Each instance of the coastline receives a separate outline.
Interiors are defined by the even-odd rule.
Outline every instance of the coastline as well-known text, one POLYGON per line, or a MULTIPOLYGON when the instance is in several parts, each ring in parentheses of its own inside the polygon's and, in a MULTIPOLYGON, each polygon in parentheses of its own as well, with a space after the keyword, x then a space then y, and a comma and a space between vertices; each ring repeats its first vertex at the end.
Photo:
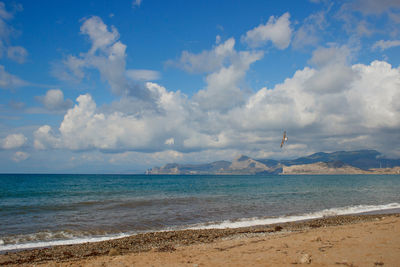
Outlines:
MULTIPOLYGON (((69 245, 56 246, 45 248, 27 250, 12 252, 6 252, 0 255, 0 265, 10 265, 8 266, 20 265, 60 263, 79 265, 81 261, 90 261, 102 258, 127 257, 135 257, 144 253, 160 253, 165 252, 174 253, 178 250, 195 246, 211 246, 215 243, 242 240, 246 240, 254 238, 261 238, 266 239, 273 238, 286 237, 289 235, 299 234, 326 228, 339 229, 346 228, 354 226, 358 229, 361 224, 370 224, 373 226, 378 223, 390 220, 394 222, 396 226, 400 226, 400 213, 390 214, 379 214, 364 214, 335 216, 309 220, 248 227, 223 229, 207 229, 154 232, 144 233, 122 238, 98 242, 69 245)), ((398 245, 397 252, 400 248, 398 245)))

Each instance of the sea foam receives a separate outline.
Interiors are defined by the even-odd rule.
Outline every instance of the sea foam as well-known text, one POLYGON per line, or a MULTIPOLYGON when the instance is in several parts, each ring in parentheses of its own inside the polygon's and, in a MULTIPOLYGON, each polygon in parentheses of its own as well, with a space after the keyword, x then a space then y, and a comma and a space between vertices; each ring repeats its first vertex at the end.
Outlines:
POLYGON ((247 227, 261 225, 266 225, 280 223, 290 222, 313 219, 321 218, 329 216, 344 215, 357 214, 370 212, 377 211, 381 211, 395 209, 400 209, 400 203, 389 203, 391 204, 377 205, 360 205, 343 207, 326 209, 319 211, 297 215, 286 216, 272 217, 266 217, 262 218, 258 217, 241 219, 232 221, 233 220, 226 220, 221 222, 217 222, 201 224, 197 224, 188 228, 189 229, 217 229, 234 228, 247 227))

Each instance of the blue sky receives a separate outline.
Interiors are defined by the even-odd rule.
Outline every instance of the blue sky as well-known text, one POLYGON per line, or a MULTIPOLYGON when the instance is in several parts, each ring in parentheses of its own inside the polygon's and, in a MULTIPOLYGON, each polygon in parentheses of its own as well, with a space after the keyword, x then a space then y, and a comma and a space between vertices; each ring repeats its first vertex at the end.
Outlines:
POLYGON ((223 159, 229 160, 240 154, 261 158, 291 158, 315 152, 360 149, 376 149, 388 157, 400 157, 400 0, 333 1, 324 0, 294 1, 176 1, 131 0, 127 1, 39 1, 0 1, 0 172, 110 173, 141 172, 150 167, 171 162, 207 162, 223 159), (289 138, 287 146, 282 149, 278 146, 283 130, 287 130, 289 138))

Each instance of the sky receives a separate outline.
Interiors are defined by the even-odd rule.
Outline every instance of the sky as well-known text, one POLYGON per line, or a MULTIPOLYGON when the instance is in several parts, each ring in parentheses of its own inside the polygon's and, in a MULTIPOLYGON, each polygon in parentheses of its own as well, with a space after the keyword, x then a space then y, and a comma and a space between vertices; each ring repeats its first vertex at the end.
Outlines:
POLYGON ((400 0, 348 0, 338 1, 320 0, 274 1, 209 0, 195 1, 174 0, 68 1, 12 1, 0 2, 0 173, 143 173, 146 169, 171 162, 198 163, 232 159, 242 154, 257 158, 294 158, 321 151, 328 152, 344 150, 376 149, 385 157, 400 158, 400 0), (282 134, 286 129, 288 137, 288 143, 280 149, 282 134))

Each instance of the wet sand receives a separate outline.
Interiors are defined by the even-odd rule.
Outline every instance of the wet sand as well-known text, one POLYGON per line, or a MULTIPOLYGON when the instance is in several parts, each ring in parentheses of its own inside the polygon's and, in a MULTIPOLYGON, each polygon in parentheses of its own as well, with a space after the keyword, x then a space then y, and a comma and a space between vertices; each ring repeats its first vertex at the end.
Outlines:
POLYGON ((0 265, 19 266, 126 266, 279 266, 290 266, 301 264, 312 266, 400 266, 400 214, 374 214, 372 215, 338 216, 300 222, 232 229, 218 229, 171 231, 141 234, 125 238, 94 243, 88 243, 6 253, 0 256, 0 265))

